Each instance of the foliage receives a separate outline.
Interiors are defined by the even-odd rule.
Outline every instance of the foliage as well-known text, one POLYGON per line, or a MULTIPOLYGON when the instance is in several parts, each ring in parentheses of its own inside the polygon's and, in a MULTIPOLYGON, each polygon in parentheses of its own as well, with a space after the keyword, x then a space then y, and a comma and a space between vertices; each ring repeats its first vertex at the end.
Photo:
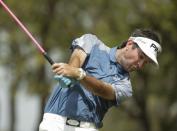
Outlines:
MULTIPOLYGON (((157 31, 161 34, 163 51, 159 58, 160 64, 160 69, 156 70, 153 66, 147 66, 144 71, 131 74, 132 78, 132 84, 134 88, 134 94, 133 98, 126 102, 117 109, 114 108, 109 111, 104 121, 104 127, 100 131, 118 131, 116 130, 131 131, 137 130, 146 131, 176 131, 177 129, 176 122, 177 124, 177 91, 176 84, 177 71, 176 69, 177 63, 175 59, 177 47, 176 41, 177 29, 176 25, 177 21, 177 2, 174 0, 133 0, 96 0, 92 1, 88 0, 75 0, 71 1, 65 0, 26 0, 12 1, 9 0, 5 1, 42 44, 42 45, 52 57, 56 61, 67 61, 70 54, 69 47, 73 39, 85 33, 94 33, 105 43, 111 47, 127 39, 132 31, 136 28, 151 28, 157 31)), ((13 92, 16 92, 22 83, 26 83, 29 93, 34 94, 38 94, 44 101, 49 93, 52 80, 52 75, 49 65, 33 45, 29 38, 25 36, 10 17, 1 8, 0 13, 1 18, 0 23, 0 64, 4 66, 11 72, 13 77, 11 86, 13 92)), ((42 102, 40 106, 44 106, 42 102)))

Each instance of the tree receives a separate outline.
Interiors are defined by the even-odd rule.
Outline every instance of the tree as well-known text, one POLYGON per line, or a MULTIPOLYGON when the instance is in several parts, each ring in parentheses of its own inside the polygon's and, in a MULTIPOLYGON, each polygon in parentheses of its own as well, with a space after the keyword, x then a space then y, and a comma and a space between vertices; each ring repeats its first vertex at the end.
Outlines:
MULTIPOLYGON (((6 2, 14 11, 36 37, 42 44, 42 45, 55 61, 61 61, 66 62, 70 53, 67 49, 74 38, 78 37, 82 34, 87 33, 94 33, 106 44, 112 46, 128 38, 131 32, 136 28, 151 28, 161 33, 163 52, 160 58, 160 70, 154 70, 154 67, 149 66, 143 71, 131 74, 134 88, 134 94, 133 98, 124 103, 117 109, 111 109, 104 121, 105 126, 100 130, 103 131, 108 130, 115 131, 119 130, 130 131, 138 130, 145 131, 175 131, 177 128, 177 112, 176 79, 177 75, 175 58, 177 49, 176 40, 177 29, 176 28, 177 16, 176 18, 177 2, 174 0, 169 1, 165 0, 158 1, 154 0, 149 1, 135 0, 121 0, 117 1, 113 0, 96 0, 92 1, 88 0, 75 0, 71 1, 61 0, 27 0, 29 1, 19 0, 18 2, 14 1, 8 1, 6 2), (64 54, 62 57, 57 54, 64 54)), ((5 38, 6 43, 1 41, 0 44, 1 49, 6 48, 8 51, 4 54, 0 53, 1 65, 3 65, 12 73, 11 92, 11 130, 14 130, 15 118, 15 95, 19 88, 21 83, 25 83, 28 90, 29 94, 38 94, 41 99, 41 116, 43 111, 45 101, 50 91, 52 73, 50 74, 49 64, 44 59, 34 46, 29 42, 31 42, 18 28, 9 16, 4 11, 0 11, 1 20, 0 23, 0 37, 2 40, 2 31, 9 35, 5 38)), ((35 124, 38 126, 39 122, 35 124)))

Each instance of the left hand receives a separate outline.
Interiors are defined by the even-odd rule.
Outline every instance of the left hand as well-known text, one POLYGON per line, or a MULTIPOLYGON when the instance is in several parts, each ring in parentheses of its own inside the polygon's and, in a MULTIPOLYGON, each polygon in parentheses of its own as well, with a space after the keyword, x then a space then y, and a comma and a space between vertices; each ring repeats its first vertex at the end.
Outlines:
POLYGON ((78 78, 79 72, 79 68, 73 67, 68 64, 64 63, 56 63, 52 65, 52 69, 55 74, 65 76, 67 77, 78 78))
POLYGON ((55 75, 54 78, 56 80, 63 86, 60 87, 67 87, 72 88, 77 82, 75 79, 67 77, 65 77, 61 75, 55 75))

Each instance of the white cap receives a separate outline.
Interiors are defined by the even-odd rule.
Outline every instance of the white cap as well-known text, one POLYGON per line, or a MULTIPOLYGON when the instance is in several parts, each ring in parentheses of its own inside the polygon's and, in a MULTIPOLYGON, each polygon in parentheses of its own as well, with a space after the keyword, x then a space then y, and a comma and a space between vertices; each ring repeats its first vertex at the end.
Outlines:
POLYGON ((159 66, 157 59, 157 54, 161 52, 162 50, 161 46, 160 45, 160 44, 153 40, 145 37, 130 37, 131 40, 137 44, 144 53, 146 55, 158 66, 159 66))

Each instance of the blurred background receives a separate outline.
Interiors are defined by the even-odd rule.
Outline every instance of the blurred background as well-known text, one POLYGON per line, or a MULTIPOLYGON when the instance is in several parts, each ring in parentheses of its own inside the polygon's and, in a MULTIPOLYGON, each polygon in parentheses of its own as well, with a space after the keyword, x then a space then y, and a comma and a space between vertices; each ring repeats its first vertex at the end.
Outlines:
MULTIPOLYGON (((71 53, 69 49, 72 40, 86 33, 93 33, 107 45, 112 47, 120 43, 128 38, 133 30, 137 28, 150 28, 160 33, 162 41, 163 52, 159 58, 160 68, 159 70, 152 66, 145 67, 145 70, 131 74, 134 93, 133 97, 117 108, 111 108, 106 115, 104 121, 104 126, 100 131, 177 131, 177 69, 176 71, 177 63, 176 59, 177 53, 177 0, 17 0, 4 0, 4 1, 39 41, 55 62, 67 62, 71 53)), ((38 131, 38 126, 42 116, 45 103, 53 87, 57 82, 53 78, 50 65, 43 57, 32 43, 30 39, 26 36, 7 13, 0 7, 0 131, 38 131)))

